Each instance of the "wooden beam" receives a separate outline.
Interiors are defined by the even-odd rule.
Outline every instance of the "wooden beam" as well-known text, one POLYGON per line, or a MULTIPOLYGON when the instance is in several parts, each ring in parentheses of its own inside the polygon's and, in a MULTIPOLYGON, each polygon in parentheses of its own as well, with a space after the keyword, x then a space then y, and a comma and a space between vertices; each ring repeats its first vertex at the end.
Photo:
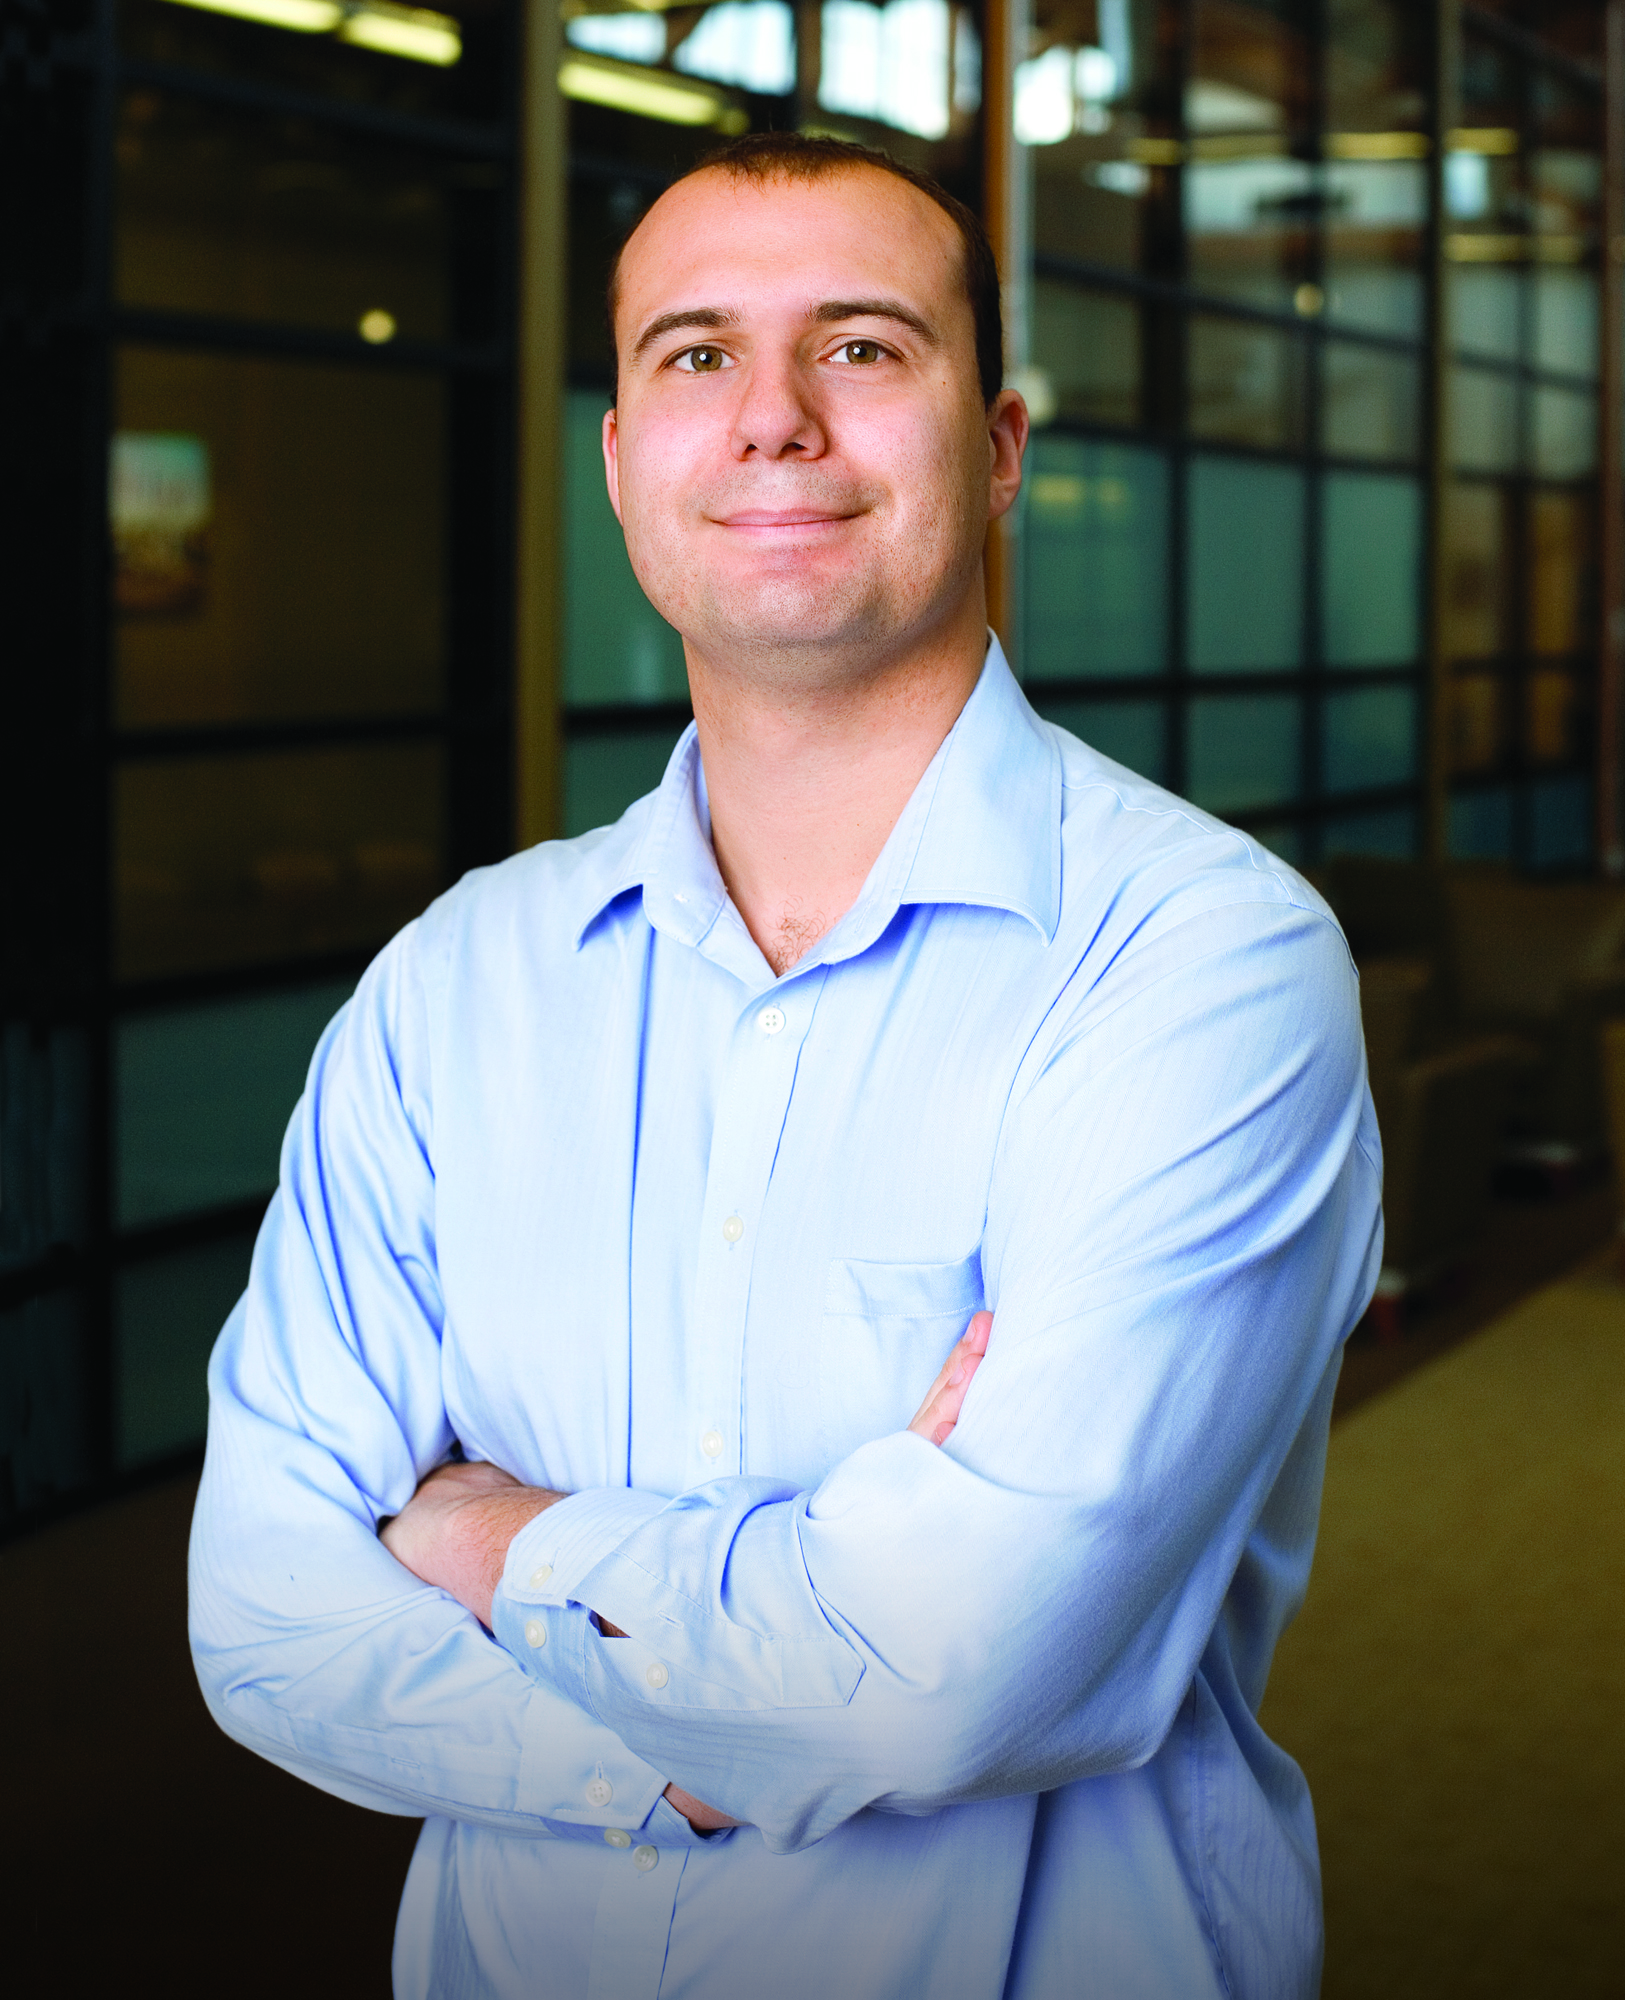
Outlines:
MULTIPOLYGON (((1013 284, 1022 283, 1026 274, 1013 268, 1013 261, 1026 254, 1013 226, 1016 163, 1012 116, 1017 23, 1026 20, 1026 0, 986 0, 983 22, 982 121, 983 163, 983 219, 993 244, 1006 299, 1006 368, 1011 362, 1008 302, 1013 284)), ((1014 570, 1012 532, 1007 519, 990 523, 984 551, 989 623, 1006 646, 1010 643, 1014 570)))
POLYGON ((1451 737, 1451 665, 1446 644, 1445 601, 1447 584, 1448 512, 1451 500, 1449 411, 1451 338, 1444 193, 1447 136, 1456 125, 1460 50, 1460 0, 1435 0, 1434 70, 1430 130, 1430 216, 1427 236, 1426 473, 1427 492, 1425 692, 1426 696, 1425 757, 1422 791, 1422 853, 1435 863, 1447 860, 1451 737))
POLYGON ((562 628, 561 500, 566 258, 565 219, 565 107, 556 84, 562 32, 557 0, 525 0, 524 85, 520 158, 522 180, 518 350, 519 394, 515 720, 515 844, 521 848, 555 836, 562 826, 562 779, 559 719, 562 628))
POLYGON ((1625 2, 1608 0, 1605 19, 1604 157, 1599 302, 1600 375, 1598 475, 1599 565, 1598 674, 1596 697, 1596 840, 1599 868, 1610 877, 1625 875, 1625 832, 1621 819, 1621 679, 1625 656, 1625 450, 1621 442, 1625 419, 1625 301, 1621 292, 1625 279, 1625 2))

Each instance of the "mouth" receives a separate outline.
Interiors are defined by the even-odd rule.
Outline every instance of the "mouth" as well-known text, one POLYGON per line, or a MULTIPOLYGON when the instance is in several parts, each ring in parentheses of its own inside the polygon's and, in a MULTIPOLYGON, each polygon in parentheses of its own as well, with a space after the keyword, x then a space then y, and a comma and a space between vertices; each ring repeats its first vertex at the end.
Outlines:
POLYGON ((802 534, 833 530, 855 517, 850 513, 811 509, 803 506, 784 510, 762 509, 746 509, 727 516, 715 517, 714 524, 729 529, 757 535, 802 534))

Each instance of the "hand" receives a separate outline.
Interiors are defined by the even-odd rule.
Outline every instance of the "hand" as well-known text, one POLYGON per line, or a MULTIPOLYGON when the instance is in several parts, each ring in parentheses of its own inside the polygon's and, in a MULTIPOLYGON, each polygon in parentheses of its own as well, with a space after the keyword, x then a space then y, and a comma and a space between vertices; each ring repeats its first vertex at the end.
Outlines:
POLYGON ((525 1486, 493 1464, 450 1463, 428 1474, 402 1511, 381 1526, 380 1538, 397 1560, 425 1582, 444 1588, 489 1628, 493 1594, 501 1579, 510 1541, 535 1515, 565 1496, 550 1490, 525 1486))
POLYGON ((987 1349, 993 1321, 992 1313, 984 1311, 974 1315, 963 1337, 954 1347, 908 1429, 931 1444, 942 1445, 956 1426, 969 1385, 987 1349))

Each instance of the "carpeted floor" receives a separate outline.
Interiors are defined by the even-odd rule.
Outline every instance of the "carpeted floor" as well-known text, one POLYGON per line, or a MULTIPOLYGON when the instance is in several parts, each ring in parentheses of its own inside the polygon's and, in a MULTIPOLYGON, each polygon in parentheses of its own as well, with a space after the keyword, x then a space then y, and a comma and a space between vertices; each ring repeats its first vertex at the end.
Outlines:
POLYGON ((1584 2000, 1625 1991, 1625 1292, 1602 1259, 1533 1295, 1490 1328, 1353 1412, 1333 1430, 1318 1554, 1306 1609, 1283 1643, 1262 1714, 1265 1725, 1305 1766, 1316 1802, 1322 1845, 1328 1937, 1324 2000, 1584 2000))

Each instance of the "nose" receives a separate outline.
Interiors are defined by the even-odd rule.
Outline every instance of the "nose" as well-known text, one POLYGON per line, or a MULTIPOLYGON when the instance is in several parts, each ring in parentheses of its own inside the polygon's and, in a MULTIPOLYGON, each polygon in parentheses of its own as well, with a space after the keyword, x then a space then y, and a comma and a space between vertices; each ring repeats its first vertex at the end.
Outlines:
POLYGON ((754 455, 766 461, 810 459, 822 455, 828 444, 814 383, 797 357, 756 354, 745 369, 734 422, 733 449, 740 460, 754 455))

